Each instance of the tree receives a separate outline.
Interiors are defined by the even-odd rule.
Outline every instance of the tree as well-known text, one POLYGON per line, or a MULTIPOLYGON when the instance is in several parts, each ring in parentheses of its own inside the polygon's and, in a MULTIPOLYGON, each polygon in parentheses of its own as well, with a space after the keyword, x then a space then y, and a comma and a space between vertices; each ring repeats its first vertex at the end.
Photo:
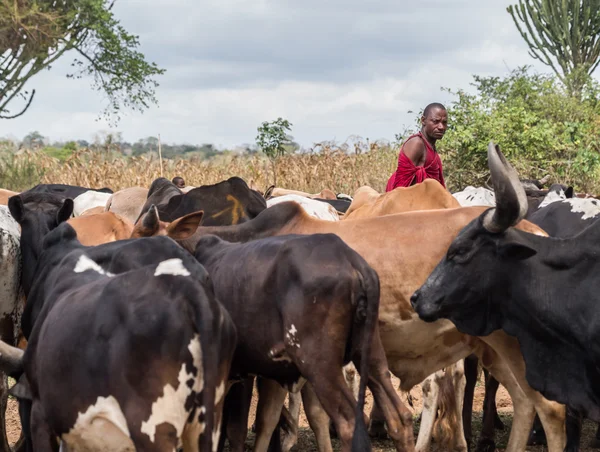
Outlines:
POLYGON ((509 6, 507 10, 511 15, 518 30, 530 48, 530 55, 544 64, 551 67, 572 95, 579 97, 586 82, 600 62, 600 2, 596 0, 519 0, 518 4, 509 6))
POLYGON ((114 17, 112 10, 115 0, 0 0, 0 118, 10 119, 22 115, 32 103, 36 90, 25 90, 25 85, 36 74, 45 69, 68 52, 76 55, 72 65, 74 72, 66 76, 70 78, 93 77, 93 88, 104 93, 109 102, 103 113, 107 119, 118 121, 121 107, 142 111, 156 102, 155 89, 158 85, 154 77, 165 72, 153 63, 148 63, 142 54, 136 50, 139 45, 138 37, 127 32, 114 17), (25 103, 19 107, 13 107, 18 99, 25 103))
POLYGON ((46 138, 37 131, 34 131, 27 134, 23 139, 21 146, 26 149, 30 149, 42 147, 45 145, 46 138))
POLYGON ((280 117, 276 120, 271 122, 264 122, 257 128, 258 134, 256 138, 256 142, 258 146, 271 162, 274 178, 274 184, 277 185, 276 162, 278 157, 284 155, 287 149, 292 143, 293 137, 286 134, 286 131, 291 131, 292 124, 288 121, 280 117))

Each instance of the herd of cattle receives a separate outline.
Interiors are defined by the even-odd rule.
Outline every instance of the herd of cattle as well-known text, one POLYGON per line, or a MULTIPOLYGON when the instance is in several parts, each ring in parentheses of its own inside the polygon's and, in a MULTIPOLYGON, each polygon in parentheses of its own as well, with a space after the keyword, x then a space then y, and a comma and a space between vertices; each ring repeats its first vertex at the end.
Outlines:
POLYGON ((600 289, 594 278, 599 263, 600 201, 556 184, 546 190, 520 178, 492 143, 487 154, 494 190, 470 187, 452 195, 434 180, 382 194, 363 186, 351 197, 326 190, 313 194, 271 187, 263 193, 236 176, 214 185, 190 187, 180 177, 156 179, 149 188, 135 187, 117 191, 44 183, 19 194, 0 189, 0 371, 18 381, 9 391, 5 378, 0 379, 0 447, 6 451, 203 451, 244 451, 254 382, 258 391, 254 451, 289 451, 295 444, 301 402, 321 452, 331 451, 330 421, 344 451, 371 451, 370 436, 388 434, 398 451, 426 452, 434 438, 441 450, 493 451, 495 429, 503 427, 496 413, 495 396, 500 382, 512 397, 514 416, 506 451, 524 451, 528 443, 546 441, 549 452, 578 451, 583 417, 600 421, 600 318, 594 307, 600 289), (487 371, 483 426, 477 445, 471 446, 471 414, 479 361, 487 371), (424 401, 418 438, 414 440, 412 416, 392 384, 390 372, 400 379, 401 391, 421 384, 424 401), (6 438, 4 414, 9 393, 18 399, 23 436, 12 450, 6 438), (374 406, 369 418, 363 413, 366 388, 373 394, 374 406))

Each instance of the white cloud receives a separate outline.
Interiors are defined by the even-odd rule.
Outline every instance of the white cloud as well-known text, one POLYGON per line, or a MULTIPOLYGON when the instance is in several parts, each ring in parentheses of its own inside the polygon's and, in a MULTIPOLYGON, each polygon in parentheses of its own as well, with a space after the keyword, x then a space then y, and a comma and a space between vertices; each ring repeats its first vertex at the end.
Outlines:
MULTIPOLYGON (((130 31, 140 35, 143 53, 168 71, 160 80, 157 93, 160 105, 143 114, 127 113, 117 128, 129 142, 159 133, 165 142, 213 143, 221 147, 254 142, 257 127, 262 121, 284 116, 294 124, 293 135, 303 145, 330 139, 343 140, 352 135, 390 139, 406 125, 412 125, 417 111, 432 101, 450 102, 453 98, 439 87, 468 88, 474 74, 499 76, 522 64, 532 64, 542 70, 546 69, 532 60, 506 9, 510 1, 453 0, 424 0, 419 3, 394 0, 303 0, 214 0, 199 2, 191 0, 121 0, 116 7, 117 16, 130 31)), ((29 87, 38 90, 33 105, 25 115, 14 120, 0 122, 0 136, 13 135, 21 137, 35 129, 54 140, 80 138, 91 140, 96 131, 109 128, 105 122, 96 120, 104 105, 101 94, 91 91, 90 80, 69 80, 65 78, 70 63, 67 59, 31 80, 29 87)))

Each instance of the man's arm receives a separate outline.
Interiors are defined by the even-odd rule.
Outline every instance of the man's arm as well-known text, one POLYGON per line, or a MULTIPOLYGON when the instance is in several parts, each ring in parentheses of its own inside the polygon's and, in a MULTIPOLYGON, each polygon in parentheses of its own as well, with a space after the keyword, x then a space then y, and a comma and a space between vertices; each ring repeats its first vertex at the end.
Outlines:
POLYGON ((424 166, 426 159, 426 149, 425 145, 421 139, 417 138, 413 138, 404 144, 402 152, 412 161, 415 166, 424 166))

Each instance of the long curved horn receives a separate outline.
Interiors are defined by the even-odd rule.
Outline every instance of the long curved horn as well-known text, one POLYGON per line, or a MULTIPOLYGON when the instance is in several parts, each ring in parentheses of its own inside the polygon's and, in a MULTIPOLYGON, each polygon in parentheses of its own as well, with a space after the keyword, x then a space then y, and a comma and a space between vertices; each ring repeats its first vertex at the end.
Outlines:
POLYGON ((496 207, 487 213, 483 221, 483 226, 489 231, 493 233, 500 233, 513 226, 526 216, 528 207, 526 195, 524 190, 519 180, 518 174, 505 158, 498 146, 491 142, 488 147, 488 164, 492 178, 496 201, 496 207))
POLYGON ((24 352, 23 350, 17 347, 12 346, 8 344, 3 341, 0 341, 0 369, 6 373, 11 374, 23 371, 23 365, 22 360, 24 352))

